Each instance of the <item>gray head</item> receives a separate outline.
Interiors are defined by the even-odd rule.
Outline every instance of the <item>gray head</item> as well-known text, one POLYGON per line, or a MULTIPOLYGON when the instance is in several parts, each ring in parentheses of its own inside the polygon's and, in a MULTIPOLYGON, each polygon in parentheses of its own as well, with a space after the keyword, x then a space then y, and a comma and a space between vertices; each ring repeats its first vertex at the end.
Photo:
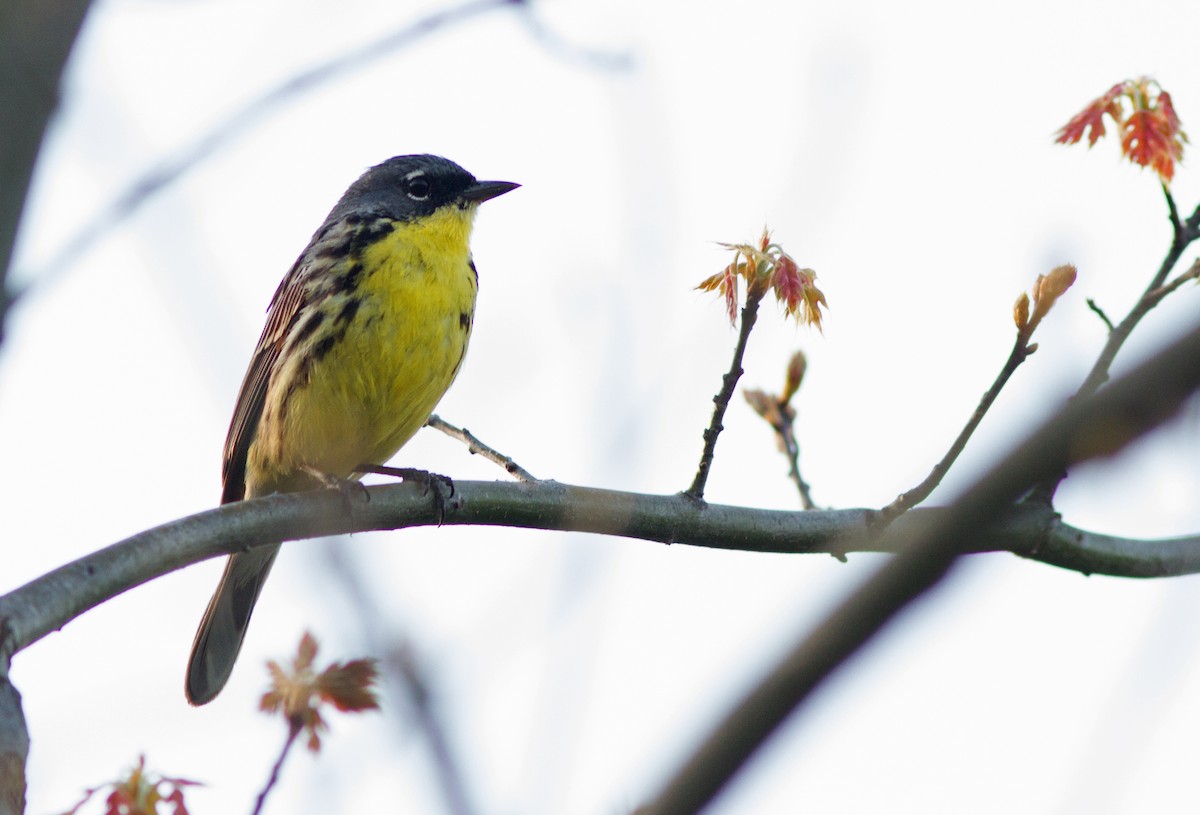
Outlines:
POLYGON ((516 183, 497 181, 480 181, 456 163, 440 156, 421 154, 393 157, 369 169, 349 187, 329 216, 330 221, 354 213, 383 215, 400 220, 410 220, 429 215, 441 207, 454 205, 462 208, 488 200, 518 187, 516 183))

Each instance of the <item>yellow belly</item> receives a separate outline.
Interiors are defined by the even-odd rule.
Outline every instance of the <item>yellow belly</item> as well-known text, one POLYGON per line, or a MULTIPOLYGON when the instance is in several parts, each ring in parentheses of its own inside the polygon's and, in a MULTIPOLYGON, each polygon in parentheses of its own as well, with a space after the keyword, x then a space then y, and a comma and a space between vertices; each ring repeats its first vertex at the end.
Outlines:
POLYGON ((335 477, 350 477, 364 464, 383 464, 420 429, 455 378, 465 354, 472 324, 477 285, 467 243, 473 210, 440 212, 416 224, 398 224, 390 235, 365 250, 361 259, 365 271, 357 288, 337 302, 336 313, 352 298, 358 301, 352 317, 324 352, 310 363, 305 384, 288 386, 289 376, 275 377, 269 387, 263 418, 272 416, 278 427, 260 426, 248 455, 247 495, 308 488, 316 484, 304 471, 307 467, 335 477))

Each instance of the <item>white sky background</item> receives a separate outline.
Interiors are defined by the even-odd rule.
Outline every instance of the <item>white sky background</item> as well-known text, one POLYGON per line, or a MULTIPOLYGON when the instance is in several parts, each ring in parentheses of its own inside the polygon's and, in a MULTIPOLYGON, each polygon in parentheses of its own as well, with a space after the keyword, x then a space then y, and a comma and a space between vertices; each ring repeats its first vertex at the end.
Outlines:
MULTIPOLYGON (((1151 73, 1171 92, 1185 125, 1200 138, 1199 6, 1193 2, 1006 3, 596 3, 540 3, 536 16, 563 43, 631 57, 627 71, 604 69, 548 48, 506 11, 453 27, 290 103, 188 175, 27 298, 13 314, 0 358, 0 449, 4 450, 5 590, 127 535, 216 505, 224 430, 271 292, 340 193, 365 167, 397 153, 441 152, 478 175, 525 185, 481 210, 474 246, 482 284, 472 348, 463 372, 439 409, 544 478, 639 491, 674 493, 690 483, 715 391, 734 342, 718 301, 692 288, 727 261, 712 242, 751 239, 765 222, 802 264, 815 268, 831 305, 824 337, 765 312, 748 348, 745 384, 777 389, 787 356, 803 346, 811 365, 799 402, 803 470, 822 506, 880 506, 922 478, 960 428, 1011 349, 1011 302, 1054 264, 1076 262, 1080 280, 1038 332, 1041 349, 1014 377, 942 491, 944 502, 1077 387, 1104 339, 1085 296, 1121 316, 1165 254, 1170 238, 1156 178, 1120 162, 1111 139, 1088 151, 1052 146, 1054 130, 1118 80, 1151 73)), ((335 545, 360 568, 392 631, 407 632, 429 674, 480 813, 620 813, 640 802, 773 658, 876 566, 878 559, 768 556, 518 530, 444 528, 290 544, 264 594, 234 678, 217 702, 196 711, 184 703, 181 677, 194 629, 221 569, 216 561, 173 574, 106 604, 17 656, 13 669, 31 730, 30 813, 57 812, 146 753, 153 769, 208 782, 188 795, 194 813, 248 812, 284 737, 283 724, 255 712, 268 658, 288 657, 305 628, 319 636, 324 660, 366 654, 366 635, 327 559, 335 545)), ((1081 576, 1004 555, 974 557, 826 686, 714 806, 712 812, 1195 812, 1200 702, 1197 579, 1140 582, 1081 576)), ((27 282, 89 218, 142 173, 293 73, 402 25, 441 4, 112 0, 97 4, 73 57, 60 116, 41 162, 17 260, 27 282)), ((293 756, 267 812, 442 812, 423 741, 400 715, 337 716, 320 757, 293 756)), ((1073 474, 1057 502, 1068 521, 1093 530, 1150 537, 1200 530, 1195 412, 1118 459, 1073 474)), ((738 398, 727 418, 707 496, 715 502, 791 509, 798 504, 770 432, 738 398)), ((456 443, 426 429, 396 460, 466 479, 502 476, 456 443)), ((1183 330, 1199 295, 1186 289, 1150 316, 1121 357, 1118 371, 1183 330)), ((1196 171, 1184 165, 1173 188, 1185 215, 1200 201, 1196 171)), ((384 706, 403 715, 403 700, 389 691, 384 706)))

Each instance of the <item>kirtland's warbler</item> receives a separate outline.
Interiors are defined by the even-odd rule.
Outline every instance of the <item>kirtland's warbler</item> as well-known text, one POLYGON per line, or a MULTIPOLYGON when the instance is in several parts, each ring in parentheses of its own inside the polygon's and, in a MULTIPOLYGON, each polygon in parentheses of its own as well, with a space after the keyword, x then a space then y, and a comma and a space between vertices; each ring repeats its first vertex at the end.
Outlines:
MULTIPOLYGON (((396 156, 368 170, 345 192, 282 281, 269 306, 267 320, 244 379, 224 447, 222 504, 273 493, 301 491, 355 477, 365 465, 383 465, 423 425, 461 367, 472 327, 478 278, 468 243, 478 204, 517 188, 517 183, 478 180, 457 164, 434 155, 396 156)), ((280 547, 262 546, 230 556, 223 576, 199 626, 187 671, 186 696, 198 706, 212 700, 227 682, 242 644, 255 603, 280 547)))

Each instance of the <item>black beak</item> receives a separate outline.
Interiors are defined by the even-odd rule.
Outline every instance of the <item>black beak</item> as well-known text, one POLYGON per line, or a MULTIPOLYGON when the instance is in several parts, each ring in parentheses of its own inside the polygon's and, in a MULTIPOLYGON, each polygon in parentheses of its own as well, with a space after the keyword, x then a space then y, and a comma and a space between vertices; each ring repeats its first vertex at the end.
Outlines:
POLYGON ((500 181, 478 181, 462 192, 460 200, 467 203, 481 203, 518 188, 520 185, 512 182, 500 181))

